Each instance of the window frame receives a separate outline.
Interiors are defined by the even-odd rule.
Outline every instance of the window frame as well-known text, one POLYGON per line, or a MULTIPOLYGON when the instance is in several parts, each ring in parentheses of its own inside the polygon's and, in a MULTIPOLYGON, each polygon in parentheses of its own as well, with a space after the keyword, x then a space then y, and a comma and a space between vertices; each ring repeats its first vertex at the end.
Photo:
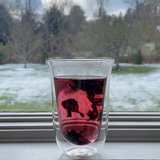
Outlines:
MULTIPOLYGON (((52 113, 50 112, 0 112, 0 143, 13 142, 55 142, 55 135, 53 127, 53 122, 52 113)), ((106 140, 108 142, 160 142, 160 112, 110 112, 109 115, 108 132, 106 140)))

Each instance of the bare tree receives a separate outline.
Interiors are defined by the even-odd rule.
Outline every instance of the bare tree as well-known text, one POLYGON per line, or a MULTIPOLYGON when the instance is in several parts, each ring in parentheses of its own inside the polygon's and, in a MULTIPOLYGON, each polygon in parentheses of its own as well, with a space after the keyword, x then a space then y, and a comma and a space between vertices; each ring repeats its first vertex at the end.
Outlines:
POLYGON ((137 53, 139 49, 140 51, 142 47, 145 43, 150 42, 153 40, 153 34, 156 28, 156 25, 157 21, 155 18, 154 10, 154 5, 153 5, 145 0, 146 1, 140 0, 125 0, 125 2, 129 4, 129 5, 132 10, 131 14, 132 18, 132 23, 130 23, 131 30, 130 39, 130 47, 134 49, 137 53))
POLYGON ((15 61, 21 62, 23 63, 25 68, 27 67, 27 64, 33 55, 34 54, 40 50, 42 45, 41 44, 41 35, 39 34, 35 35, 29 24, 25 23, 20 23, 13 29, 9 38, 10 39, 9 44, 8 44, 13 55, 15 61))
POLYGON ((96 56, 111 56, 115 58, 116 67, 116 71, 120 69, 119 62, 120 64, 120 57, 125 51, 127 47, 128 43, 129 32, 130 28, 127 21, 124 18, 121 14, 117 17, 118 16, 105 16, 101 19, 98 19, 91 24, 90 28, 91 42, 93 42, 93 51, 91 52, 95 53, 96 56))
POLYGON ((157 29, 154 36, 154 41, 156 52, 156 57, 157 59, 155 60, 160 61, 160 31, 157 29))
MULTIPOLYGON (((35 1, 33 0, 26 0, 22 2, 22 0, 7 0, 4 2, 7 7, 8 10, 12 17, 14 17, 14 22, 12 26, 12 30, 10 34, 7 38, 8 43, 7 46, 9 48, 8 51, 10 56, 9 57, 13 56, 15 61, 22 63, 24 63, 24 67, 26 68, 27 67, 26 63, 27 64, 38 49, 41 49, 41 41, 42 37, 38 30, 38 25, 37 16, 35 13, 35 7, 36 9, 35 1)), ((2 0, 0 0, 0 1, 4 1, 2 0)))
POLYGON ((124 54, 125 51, 128 46, 129 37, 130 33, 130 28, 127 21, 125 20, 121 14, 117 17, 114 17, 114 19, 111 25, 108 26, 108 33, 107 31, 106 36, 108 39, 109 43, 111 47, 110 47, 113 54, 114 54, 116 66, 116 70, 119 70, 120 68, 119 64, 120 62, 120 55, 124 54))
POLYGON ((87 1, 88 5, 92 11, 95 17, 102 18, 106 13, 107 11, 106 7, 107 9, 107 5, 109 1, 110 0, 93 0, 91 1, 89 0, 87 1))

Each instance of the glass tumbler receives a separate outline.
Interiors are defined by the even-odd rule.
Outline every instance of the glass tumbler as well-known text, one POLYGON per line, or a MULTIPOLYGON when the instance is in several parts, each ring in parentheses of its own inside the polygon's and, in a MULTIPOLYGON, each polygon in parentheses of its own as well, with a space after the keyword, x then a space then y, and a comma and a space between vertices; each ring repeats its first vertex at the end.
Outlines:
POLYGON ((56 133, 56 141, 60 149, 66 154, 73 157, 88 157, 98 153, 103 146, 105 142, 107 134, 108 120, 108 111, 109 93, 110 77, 112 68, 114 61, 112 58, 86 59, 62 59, 48 58, 47 61, 47 65, 49 70, 51 82, 51 88, 53 111, 53 123, 54 129, 56 133))

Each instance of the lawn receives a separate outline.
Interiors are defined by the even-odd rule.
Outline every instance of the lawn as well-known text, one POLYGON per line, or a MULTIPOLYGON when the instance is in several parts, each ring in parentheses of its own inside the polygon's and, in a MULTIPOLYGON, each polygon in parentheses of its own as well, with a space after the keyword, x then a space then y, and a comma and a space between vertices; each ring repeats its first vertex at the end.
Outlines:
MULTIPOLYGON (((157 67, 151 66, 153 67, 149 66, 142 66, 144 65, 140 66, 136 66, 138 65, 132 66, 123 66, 123 64, 120 68, 120 70, 118 71, 113 71, 113 74, 146 74, 151 73, 158 69, 157 67)), ((113 69, 114 70, 114 66, 113 69)))
MULTIPOLYGON (((8 64, 4 65, 0 65, 0 111, 52 111, 50 83, 49 74, 46 65, 32 64, 28 64, 28 70, 22 69, 23 65, 19 64, 8 64)), ((160 64, 148 65, 141 65, 141 66, 125 64, 121 64, 121 70, 117 72, 113 72, 112 74, 110 86, 110 103, 109 110, 112 111, 160 111, 160 64)))

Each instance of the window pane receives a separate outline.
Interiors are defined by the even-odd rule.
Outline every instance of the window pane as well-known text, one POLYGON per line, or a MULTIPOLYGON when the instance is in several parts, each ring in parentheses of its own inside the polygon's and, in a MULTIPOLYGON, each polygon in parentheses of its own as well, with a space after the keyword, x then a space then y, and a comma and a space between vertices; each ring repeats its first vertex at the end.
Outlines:
POLYGON ((49 57, 61 57, 65 58, 84 57, 111 57, 115 59, 115 64, 113 69, 110 87, 110 111, 160 111, 160 64, 159 66, 160 58, 160 4, 158 0, 96 0, 60 0, 56 1, 52 0, 0 0, 0 111, 52 111, 51 97, 50 80, 48 69, 45 64, 45 60, 49 57))

